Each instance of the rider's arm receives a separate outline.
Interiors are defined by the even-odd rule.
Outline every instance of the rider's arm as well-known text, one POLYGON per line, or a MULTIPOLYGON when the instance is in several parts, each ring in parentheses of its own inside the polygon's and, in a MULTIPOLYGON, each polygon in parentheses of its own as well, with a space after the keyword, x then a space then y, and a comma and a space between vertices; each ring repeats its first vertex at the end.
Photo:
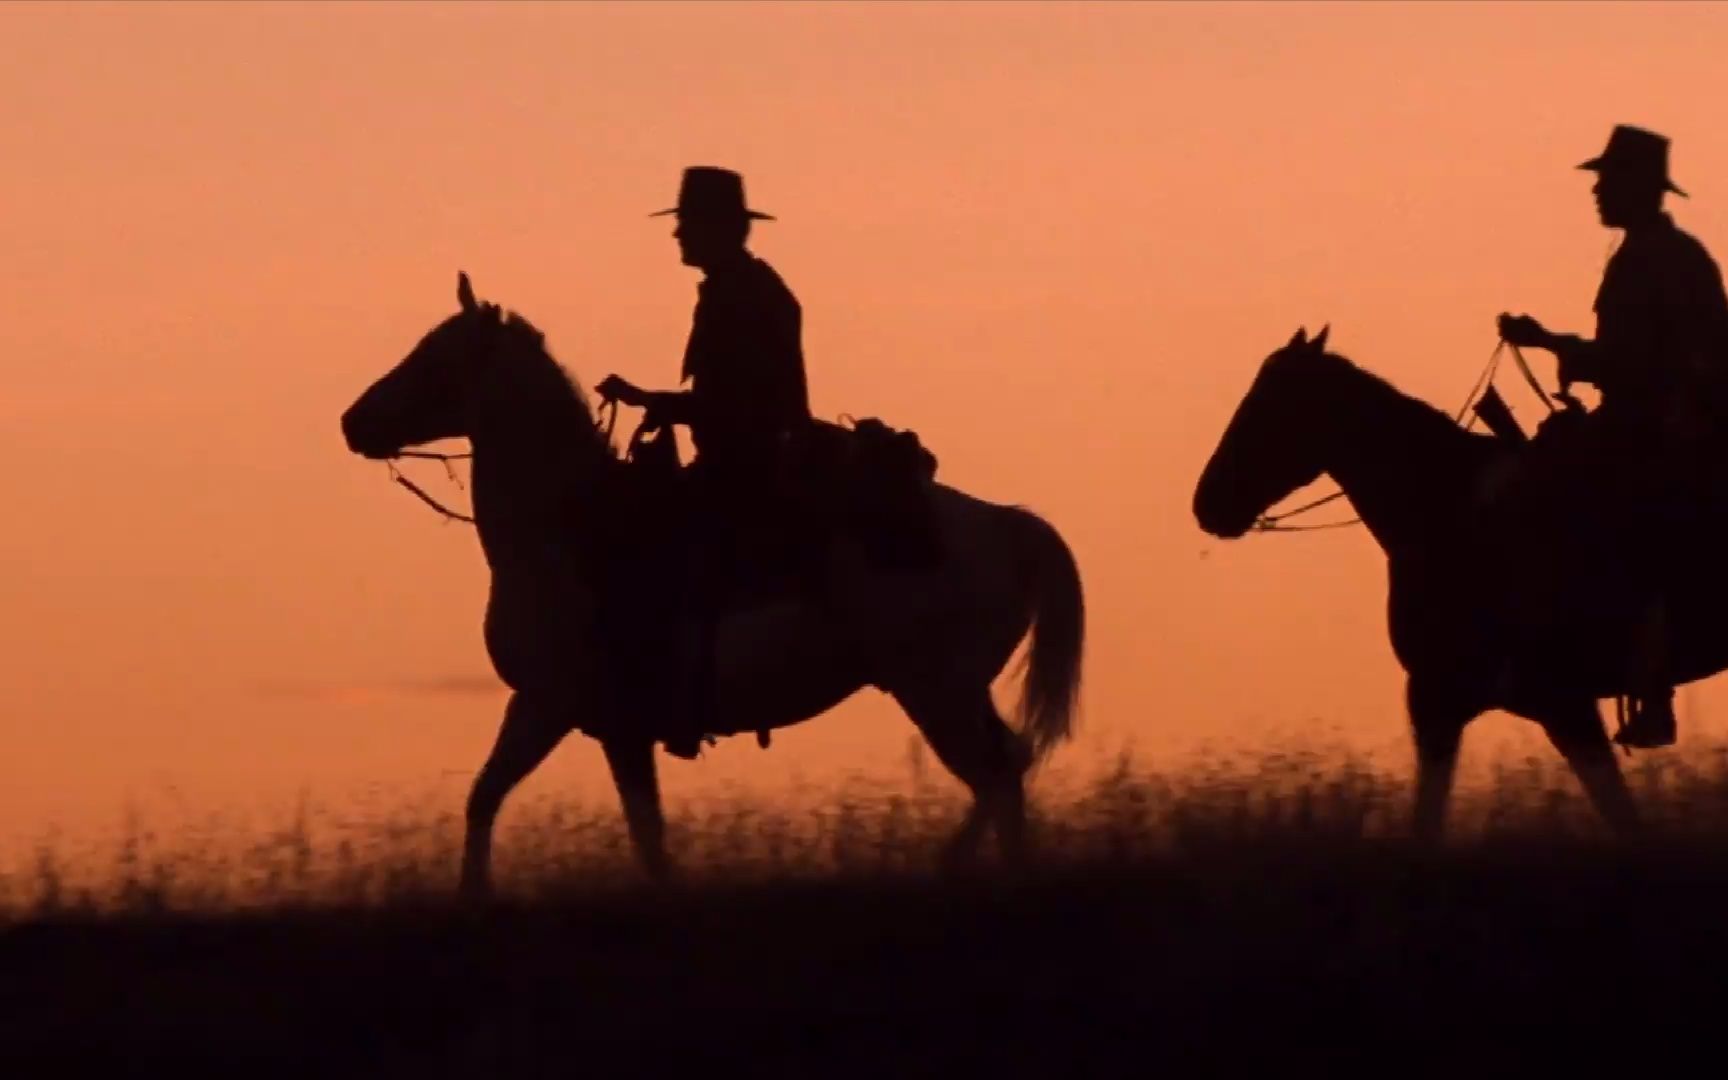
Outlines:
POLYGON ((696 410, 695 399, 691 391, 661 391, 649 393, 647 408, 661 424, 691 425, 696 410))
POLYGON ((1601 373, 1602 350, 1597 342, 1574 334, 1557 334, 1550 334, 1544 346, 1557 356, 1561 383, 1584 382, 1596 385, 1601 373))

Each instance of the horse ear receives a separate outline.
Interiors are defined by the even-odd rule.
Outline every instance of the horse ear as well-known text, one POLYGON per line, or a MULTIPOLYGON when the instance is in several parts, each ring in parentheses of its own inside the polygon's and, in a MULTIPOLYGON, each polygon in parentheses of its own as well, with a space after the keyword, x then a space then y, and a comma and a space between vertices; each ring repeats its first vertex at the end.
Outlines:
POLYGON ((1322 330, 1310 341, 1310 348, 1317 353, 1324 352, 1326 342, 1329 332, 1329 324, 1322 327, 1322 330))
POLYGON ((476 309, 477 305, 469 279, 464 271, 459 271, 459 277, 457 295, 463 312, 470 312, 476 309))
POLYGON ((1305 327, 1299 328, 1285 348, 1295 348, 1307 344, 1305 327))

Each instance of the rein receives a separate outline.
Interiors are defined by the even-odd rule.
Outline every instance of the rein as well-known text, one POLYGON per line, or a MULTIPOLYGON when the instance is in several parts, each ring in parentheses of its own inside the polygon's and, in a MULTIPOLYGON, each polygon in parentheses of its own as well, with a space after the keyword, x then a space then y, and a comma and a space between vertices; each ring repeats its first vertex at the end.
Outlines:
MULTIPOLYGON (((1537 379, 1518 346, 1502 340, 1498 341, 1484 368, 1453 419, 1467 432, 1474 427, 1477 417, 1473 415, 1466 421, 1466 414, 1486 389, 1491 387, 1504 350, 1509 349, 1521 373, 1551 414, 1557 408, 1537 379)), ((1341 489, 1283 512, 1263 514, 1251 527, 1252 532, 1304 532, 1346 528, 1361 524, 1359 515, 1346 520, 1308 524, 1284 524, 1289 520, 1342 498, 1345 493, 1341 489)), ((1569 406, 1576 406, 1576 400, 1562 390, 1557 396, 1569 406)))
MULTIPOLYGON (((458 460, 471 460, 474 453, 443 453, 426 451, 402 450, 386 461, 391 479, 448 520, 453 520, 472 525, 476 523, 474 517, 449 508, 400 471, 396 464, 396 460, 405 459, 435 460, 442 463, 449 479, 461 488, 462 482, 452 463, 458 460)), ((602 401, 600 415, 595 421, 596 429, 610 445, 617 418, 618 402, 612 398, 602 401)))
POLYGON ((393 459, 386 462, 392 480, 406 489, 422 501, 448 519, 474 524, 475 520, 472 516, 463 514, 448 508, 399 471, 394 459, 411 458, 441 461, 444 465, 448 476, 460 488, 461 482, 452 463, 456 460, 471 459, 472 453, 447 454, 423 451, 404 450, 396 454, 393 459))

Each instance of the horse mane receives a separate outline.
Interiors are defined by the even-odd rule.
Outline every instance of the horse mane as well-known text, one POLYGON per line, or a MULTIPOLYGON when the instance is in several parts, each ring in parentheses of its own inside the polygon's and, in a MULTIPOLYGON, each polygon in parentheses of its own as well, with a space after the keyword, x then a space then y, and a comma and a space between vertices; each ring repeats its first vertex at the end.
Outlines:
POLYGON ((1481 441, 1482 446, 1494 443, 1494 437, 1466 431, 1456 418, 1435 406, 1400 389, 1381 376, 1338 354, 1326 352, 1311 357, 1316 361, 1325 363, 1341 374, 1348 374, 1350 382, 1365 396, 1385 403, 1384 415, 1394 423, 1438 442, 1456 441, 1461 438, 1481 441))
POLYGON ((543 379, 546 385, 536 388, 541 402, 553 408, 566 410, 571 414, 569 422, 576 432, 592 432, 596 441, 602 439, 587 397, 570 373, 551 353, 545 342, 545 335, 524 316, 518 312, 487 305, 499 322, 501 346, 500 353, 523 365, 526 370, 543 379))

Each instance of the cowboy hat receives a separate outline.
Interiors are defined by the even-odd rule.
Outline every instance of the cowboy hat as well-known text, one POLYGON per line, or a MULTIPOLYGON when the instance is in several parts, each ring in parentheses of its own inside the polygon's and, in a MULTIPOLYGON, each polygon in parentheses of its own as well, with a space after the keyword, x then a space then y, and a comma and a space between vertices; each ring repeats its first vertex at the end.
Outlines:
POLYGON ((650 215, 659 216, 674 214, 687 218, 746 218, 758 220, 776 220, 770 215, 748 208, 744 195, 742 177, 736 171, 712 166, 693 166, 684 170, 677 205, 650 215))
POLYGON ((1688 198, 1687 193, 1676 186, 1668 176, 1668 157, 1670 142, 1666 137, 1642 128, 1626 125, 1616 125, 1603 152, 1579 165, 1579 169, 1645 177, 1660 181, 1665 190, 1688 198))

